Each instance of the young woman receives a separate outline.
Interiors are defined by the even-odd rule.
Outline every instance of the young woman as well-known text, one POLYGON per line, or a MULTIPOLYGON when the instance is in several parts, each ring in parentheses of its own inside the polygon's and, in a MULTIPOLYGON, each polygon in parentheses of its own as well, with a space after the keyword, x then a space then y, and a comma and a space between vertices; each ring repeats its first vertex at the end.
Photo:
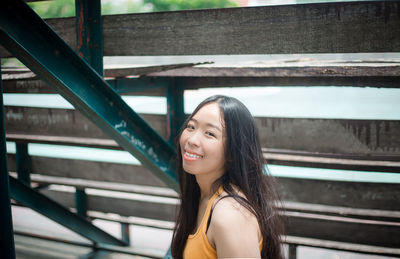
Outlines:
POLYGON ((208 98, 199 104, 191 116, 186 121, 181 132, 177 143, 178 153, 177 161, 179 181, 181 192, 181 204, 178 214, 171 247, 172 258, 258 258, 281 259, 281 242, 280 238, 282 225, 275 207, 277 200, 273 179, 264 173, 264 161, 254 120, 247 108, 238 100, 231 97, 217 95, 208 98))

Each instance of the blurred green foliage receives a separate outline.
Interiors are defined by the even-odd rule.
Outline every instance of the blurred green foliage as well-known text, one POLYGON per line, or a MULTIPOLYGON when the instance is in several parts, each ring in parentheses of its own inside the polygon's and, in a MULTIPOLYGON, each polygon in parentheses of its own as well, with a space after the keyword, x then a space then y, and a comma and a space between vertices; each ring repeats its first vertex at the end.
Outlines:
POLYGON ((73 0, 59 0, 55 1, 47 1, 31 2, 27 4, 41 17, 44 18, 65 17, 68 17, 75 16, 75 1, 73 0))
MULTIPOLYGON (((215 8, 234 7, 238 5, 232 0, 121 0, 117 1, 109 0, 102 0, 102 14, 115 14, 132 13, 147 12, 166 11, 183 10, 198 9, 215 8)), ((28 3, 37 14, 43 18, 66 17, 70 17, 75 16, 75 0, 55 0, 51 1, 46 1, 32 2, 28 3)))
POLYGON ((152 6, 152 11, 166 11, 181 10, 200 9, 213 8, 234 7, 238 5, 234 2, 229 0, 143 0, 144 3, 152 6))

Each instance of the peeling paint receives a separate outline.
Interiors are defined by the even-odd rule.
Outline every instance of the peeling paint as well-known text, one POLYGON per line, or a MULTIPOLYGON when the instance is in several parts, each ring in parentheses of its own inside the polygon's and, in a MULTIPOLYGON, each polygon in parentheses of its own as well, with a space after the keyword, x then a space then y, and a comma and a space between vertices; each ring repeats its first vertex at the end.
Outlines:
POLYGON ((142 141, 141 140, 134 137, 131 133, 126 130, 127 125, 126 121, 122 120, 120 123, 116 124, 115 124, 114 128, 119 131, 120 134, 128 139, 133 145, 142 150, 145 151, 148 156, 156 163, 160 162, 159 161, 159 159, 157 155, 154 151, 152 147, 150 147, 148 148, 146 144, 142 141))
POLYGON ((80 50, 82 46, 83 42, 83 38, 84 28, 83 26, 84 20, 82 1, 79 2, 80 6, 80 11, 78 19, 78 44, 77 49, 79 50, 79 54, 82 58, 83 57, 83 53, 80 50))
POLYGON ((124 136, 127 136, 129 138, 130 137, 130 133, 126 131, 120 131, 120 134, 124 136))
POLYGON ((8 110, 10 111, 7 111, 6 115, 6 119, 8 120, 12 120, 19 121, 23 120, 23 113, 16 113, 12 110, 8 110))
POLYGON ((115 125, 114 128, 117 129, 122 128, 120 127, 125 128, 126 127, 126 123, 123 119, 121 122, 121 123, 115 125))
MULTIPOLYGON (((171 126, 169 126, 173 124, 171 123, 172 117, 172 115, 168 115, 170 116, 166 116, 167 124, 166 122, 167 128, 166 126, 167 133, 166 138, 169 139, 170 139, 171 135, 171 126)), ((172 109, 171 108, 169 102, 167 105, 167 114, 170 114, 172 109)))

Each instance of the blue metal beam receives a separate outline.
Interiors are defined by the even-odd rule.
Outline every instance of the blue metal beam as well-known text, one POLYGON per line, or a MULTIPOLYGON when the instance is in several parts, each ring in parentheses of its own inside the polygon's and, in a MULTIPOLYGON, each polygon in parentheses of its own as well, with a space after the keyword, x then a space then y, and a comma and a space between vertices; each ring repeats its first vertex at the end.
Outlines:
POLYGON ((75 0, 76 12, 76 23, 77 47, 78 55, 86 60, 90 65, 94 69, 101 75, 104 76, 103 65, 103 43, 102 30, 101 7, 101 0, 75 0))
POLYGON ((11 197, 20 202, 28 206, 34 210, 61 224, 70 229, 96 243, 105 243, 122 246, 128 245, 124 242, 119 240, 95 226, 88 221, 86 219, 71 212, 63 206, 32 189, 15 179, 9 176, 11 191, 11 197))
POLYGON ((113 88, 108 85, 102 77, 85 62, 41 19, 24 3, 24 2, 20 1, 2 1, 0 11, 0 43, 35 73, 53 87, 78 110, 100 128, 126 150, 136 157, 141 163, 162 180, 170 187, 178 191, 175 161, 175 150, 135 112, 126 104, 113 88))
MULTIPOLYGON (((103 44, 102 33, 101 4, 100 0, 75 0, 76 14, 76 21, 77 49, 78 55, 86 61, 98 74, 102 76, 104 75, 103 64, 103 44)), ((77 214, 87 219, 87 197, 85 189, 76 188, 75 197, 77 212, 77 214)))
POLYGON ((130 244, 130 224, 128 223, 124 223, 124 222, 120 224, 121 228, 121 234, 122 240, 129 244, 130 244))
POLYGON ((167 133, 168 140, 171 145, 175 145, 176 138, 183 123, 185 118, 184 109, 184 87, 176 83, 172 83, 167 89, 167 133))
POLYGON ((87 207, 88 209, 87 202, 87 196, 85 190, 86 189, 82 189, 76 188, 75 195, 75 201, 77 212, 77 214, 81 216, 82 217, 87 219, 87 207))
POLYGON ((31 159, 28 153, 28 144, 26 143, 16 143, 16 158, 17 170, 18 180, 29 186, 31 182, 30 177, 30 173, 32 168, 31 163, 31 159))
POLYGON ((162 88, 166 89, 171 83, 171 78, 155 77, 141 77, 139 78, 123 78, 111 79, 107 79, 106 82, 116 90, 119 94, 133 92, 153 90, 153 89, 162 88))
POLYGON ((0 245, 1 257, 7 259, 15 258, 15 253, 12 218, 10 199, 8 175, 8 171, 7 154, 6 148, 4 111, 3 98, 3 91, 1 75, 1 70, 0 73, 0 138, 0 223, 0 245))

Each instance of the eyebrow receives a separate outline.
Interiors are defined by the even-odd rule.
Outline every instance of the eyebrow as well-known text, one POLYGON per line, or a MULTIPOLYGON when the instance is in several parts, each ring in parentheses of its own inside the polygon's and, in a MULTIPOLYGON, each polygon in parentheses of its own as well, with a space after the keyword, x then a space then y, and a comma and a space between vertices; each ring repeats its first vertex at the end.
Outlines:
MULTIPOLYGON (((221 132, 223 131, 217 126, 211 123, 206 123, 206 126, 214 128, 221 132)), ((199 122, 195 119, 193 118, 189 119, 197 123, 199 122)))

